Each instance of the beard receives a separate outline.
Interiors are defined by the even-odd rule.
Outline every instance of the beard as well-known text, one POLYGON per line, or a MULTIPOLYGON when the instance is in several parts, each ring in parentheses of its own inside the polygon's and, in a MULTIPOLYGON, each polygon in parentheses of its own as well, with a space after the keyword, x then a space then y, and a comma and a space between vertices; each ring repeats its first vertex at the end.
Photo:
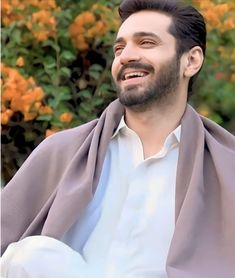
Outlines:
POLYGON ((172 58, 166 63, 160 67, 158 73, 155 73, 154 68, 150 65, 139 63, 134 62, 124 65, 119 74, 117 80, 120 81, 120 77, 124 69, 128 68, 139 69, 149 69, 149 73, 153 75, 152 80, 148 84, 144 84, 130 85, 123 88, 116 81, 116 89, 120 102, 125 106, 130 108, 134 110, 143 111, 150 107, 155 103, 159 104, 173 98, 179 85, 179 81, 180 77, 179 75, 180 69, 180 57, 177 55, 172 58))

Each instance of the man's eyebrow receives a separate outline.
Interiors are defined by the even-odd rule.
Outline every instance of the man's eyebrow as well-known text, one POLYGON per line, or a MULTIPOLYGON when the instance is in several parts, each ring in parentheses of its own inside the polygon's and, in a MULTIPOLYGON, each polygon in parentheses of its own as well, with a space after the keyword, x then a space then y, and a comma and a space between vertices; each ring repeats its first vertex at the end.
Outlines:
MULTIPOLYGON (((152 37, 158 41, 162 41, 160 37, 154 33, 152 32, 146 32, 140 31, 142 32, 138 32, 134 33, 133 37, 136 39, 136 38, 143 37, 152 37)), ((117 38, 114 42, 113 45, 115 47, 116 44, 125 42, 125 39, 122 37, 117 38)))
POLYGON ((116 39, 113 44, 113 47, 117 44, 124 42, 125 42, 124 38, 120 37, 116 39))
POLYGON ((143 37, 152 37, 157 40, 160 41, 161 41, 161 38, 156 34, 152 32, 137 32, 134 34, 134 38, 143 37))

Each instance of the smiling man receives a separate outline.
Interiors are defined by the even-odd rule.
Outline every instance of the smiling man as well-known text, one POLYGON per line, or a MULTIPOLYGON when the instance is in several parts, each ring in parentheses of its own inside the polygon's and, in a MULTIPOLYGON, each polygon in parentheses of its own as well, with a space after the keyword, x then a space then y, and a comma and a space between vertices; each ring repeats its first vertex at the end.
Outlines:
POLYGON ((161 278, 209 278, 233 277, 235 272, 235 188, 234 184, 235 140, 233 136, 213 122, 200 116, 187 102, 194 82, 203 64, 206 45, 206 30, 204 20, 198 11, 175 0, 123 0, 119 10, 122 21, 113 47, 114 53, 112 76, 119 98, 109 105, 100 118, 79 127, 55 134, 42 142, 3 191, 2 202, 2 249, 4 253, 2 259, 2 277, 57 277, 122 278, 126 277, 161 278))
POLYGON ((180 63, 180 58, 176 52, 176 43, 175 39, 168 31, 172 20, 166 15, 159 13, 147 11, 143 11, 135 14, 126 20, 121 27, 118 33, 118 37, 114 45, 115 58, 113 64, 112 73, 116 83, 119 100, 125 106, 135 109, 145 111, 154 103, 160 104, 161 100, 169 95, 176 96, 180 81, 179 77, 180 63), (144 28, 142 21, 146 18, 144 28), (140 32, 139 30, 146 30, 140 32), (156 21, 159 23, 157 26, 156 21))

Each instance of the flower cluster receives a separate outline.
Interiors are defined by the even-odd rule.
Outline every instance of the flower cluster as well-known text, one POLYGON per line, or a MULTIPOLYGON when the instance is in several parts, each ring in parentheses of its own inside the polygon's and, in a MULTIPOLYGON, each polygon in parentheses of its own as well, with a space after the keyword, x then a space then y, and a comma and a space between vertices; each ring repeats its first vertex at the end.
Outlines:
POLYGON ((93 41, 94 38, 98 37, 102 37, 108 30, 115 29, 118 23, 118 21, 114 18, 110 18, 110 14, 113 12, 108 8, 99 4, 92 5, 91 11, 85 11, 77 16, 74 21, 70 26, 69 31, 73 42, 77 49, 81 51, 87 50, 89 48, 89 44, 93 41))
POLYGON ((230 31, 231 30, 235 28, 235 6, 233 2, 232 4, 232 1, 228 3, 218 4, 214 3, 214 1, 210 0, 194 0, 195 4, 197 5, 204 16, 207 22, 207 26, 209 31, 214 29, 218 29, 222 32, 230 31))
POLYGON ((5 26, 7 26, 14 22, 25 19, 24 18, 24 16, 22 13, 25 7, 21 0, 2 0, 2 8, 1 6, 2 12, 2 21, 5 26))
POLYGON ((49 37, 53 37, 55 36, 57 31, 56 28, 56 20, 55 18, 50 11, 42 10, 32 14, 31 20, 26 23, 27 26, 30 31, 31 29, 31 31, 33 35, 39 42, 47 40, 49 37))
POLYGON ((7 26, 14 22, 21 21, 32 33, 34 37, 37 41, 43 41, 51 37, 55 36, 56 32, 56 20, 53 15, 53 11, 60 9, 56 5, 55 0, 39 0, 41 1, 35 0, 2 0, 2 20, 4 25, 7 26), (32 14, 32 8, 36 10, 32 14))
POLYGON ((21 112, 24 117, 24 121, 29 121, 34 119, 38 116, 44 114, 52 114, 53 110, 50 107, 43 104, 44 93, 41 87, 37 86, 33 78, 32 77, 26 78, 24 77, 15 69, 2 64, 1 67, 2 77, 1 81, 2 91, 1 117, 3 126, 4 125, 8 124, 12 116, 16 112, 21 112))

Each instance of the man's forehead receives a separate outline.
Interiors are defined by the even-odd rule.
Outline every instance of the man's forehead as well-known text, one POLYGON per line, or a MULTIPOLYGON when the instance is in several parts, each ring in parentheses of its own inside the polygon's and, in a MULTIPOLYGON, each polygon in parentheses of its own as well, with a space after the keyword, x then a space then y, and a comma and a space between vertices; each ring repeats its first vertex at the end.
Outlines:
POLYGON ((172 22, 172 18, 169 16, 164 14, 157 11, 152 11, 146 10, 148 11, 143 11, 137 12, 131 15, 123 22, 118 31, 117 36, 117 41, 121 38, 123 38, 131 36, 132 37, 137 35, 135 34, 146 33, 150 33, 154 34, 160 38, 167 35, 171 36, 169 32, 169 28, 172 22))
POLYGON ((126 34, 134 34, 140 32, 149 32, 154 33, 157 35, 163 34, 165 33, 169 33, 169 28, 172 22, 172 18, 169 16, 158 11, 152 11, 147 10, 143 11, 140 11, 133 14, 128 17, 122 24, 119 29, 117 34, 117 38, 122 37, 126 34))

